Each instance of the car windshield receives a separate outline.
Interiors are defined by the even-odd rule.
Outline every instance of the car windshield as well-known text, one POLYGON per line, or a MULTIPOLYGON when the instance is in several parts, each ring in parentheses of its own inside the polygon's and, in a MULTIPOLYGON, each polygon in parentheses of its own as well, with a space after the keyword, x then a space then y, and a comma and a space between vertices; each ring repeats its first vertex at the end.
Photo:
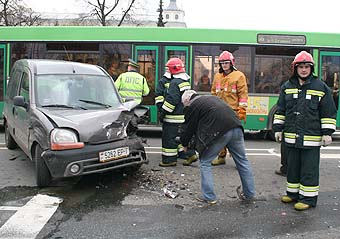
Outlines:
POLYGON ((92 109, 115 107, 118 107, 121 103, 115 89, 112 81, 108 76, 86 75, 40 75, 36 77, 35 86, 35 94, 37 105, 44 107, 60 107, 69 108, 92 109))

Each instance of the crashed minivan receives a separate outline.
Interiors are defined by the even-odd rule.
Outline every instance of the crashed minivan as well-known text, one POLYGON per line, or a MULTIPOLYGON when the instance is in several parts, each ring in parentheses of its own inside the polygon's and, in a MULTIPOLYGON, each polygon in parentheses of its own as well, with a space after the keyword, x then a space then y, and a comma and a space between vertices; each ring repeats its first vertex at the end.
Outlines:
POLYGON ((123 103, 115 87, 112 79, 105 70, 98 66, 73 62, 53 60, 22 59, 15 62, 9 79, 3 113, 5 132, 5 141, 8 149, 15 149, 18 145, 35 164, 37 186, 41 187, 48 186, 53 179, 84 175, 89 174, 103 172, 120 168, 138 169, 142 164, 148 162, 144 147, 144 142, 137 134, 138 123, 147 115, 147 109, 143 109, 133 101, 123 103))

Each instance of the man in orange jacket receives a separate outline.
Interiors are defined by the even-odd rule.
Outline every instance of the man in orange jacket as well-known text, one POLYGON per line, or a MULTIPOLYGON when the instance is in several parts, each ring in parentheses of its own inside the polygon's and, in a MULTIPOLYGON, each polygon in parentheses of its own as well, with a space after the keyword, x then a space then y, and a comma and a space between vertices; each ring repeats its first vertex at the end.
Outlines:
MULTIPOLYGON (((227 51, 223 51, 219 57, 219 62, 220 68, 218 73, 216 73, 214 79, 211 90, 212 95, 215 95, 224 101, 235 111, 238 116, 240 120, 244 120, 244 124, 246 121, 246 112, 248 96, 248 92, 247 81, 245 76, 242 72, 237 70, 235 66, 235 61, 234 57, 231 53, 227 51)), ((227 153, 226 146, 220 153, 217 159, 212 161, 212 165, 216 165, 225 164, 225 157, 227 153)))

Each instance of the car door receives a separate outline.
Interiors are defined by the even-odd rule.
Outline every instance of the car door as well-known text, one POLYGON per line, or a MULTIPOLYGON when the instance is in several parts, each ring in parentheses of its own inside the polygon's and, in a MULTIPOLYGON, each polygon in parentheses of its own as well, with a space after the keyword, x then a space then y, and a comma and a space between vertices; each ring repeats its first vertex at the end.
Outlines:
POLYGON ((8 131, 17 142, 17 138, 15 130, 16 129, 15 122, 15 108, 13 103, 13 99, 18 93, 22 72, 16 67, 14 67, 11 72, 10 77, 9 83, 8 84, 6 98, 4 108, 4 115, 6 119, 6 127, 8 127, 8 131))
POLYGON ((28 146, 29 142, 29 134, 30 120, 29 115, 30 109, 29 104, 30 106, 30 90, 29 77, 28 70, 24 69, 22 73, 19 90, 18 94, 24 97, 25 101, 27 104, 27 108, 16 106, 15 107, 15 122, 16 130, 17 142, 23 151, 27 154, 29 154, 28 146))

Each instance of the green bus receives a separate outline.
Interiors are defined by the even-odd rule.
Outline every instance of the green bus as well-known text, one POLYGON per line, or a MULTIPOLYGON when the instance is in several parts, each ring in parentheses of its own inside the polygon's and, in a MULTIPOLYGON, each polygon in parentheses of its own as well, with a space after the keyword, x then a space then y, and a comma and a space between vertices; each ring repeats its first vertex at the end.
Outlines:
MULTIPOLYGON (((291 63, 298 52, 305 50, 312 54, 316 63, 315 72, 333 91, 335 102, 338 108, 339 98, 340 48, 340 34, 328 33, 243 30, 208 29, 137 27, 66 26, 41 27, 0 27, 0 69, 2 73, 0 92, 0 111, 2 111, 7 79, 11 67, 16 60, 23 58, 35 59, 39 58, 68 60, 100 65, 115 79, 120 73, 124 72, 129 58, 136 60, 140 66, 140 73, 146 76, 151 92, 141 103, 150 108, 150 125, 158 125, 158 117, 155 102, 154 92, 160 78, 164 72, 164 65, 170 57, 180 57, 185 64, 187 72, 191 77, 192 88, 203 94, 210 94, 210 87, 215 74, 218 70, 218 55, 225 50, 233 53, 236 67, 247 75, 249 94, 247 114, 246 129, 252 131, 266 131, 272 137, 272 121, 275 110, 280 85, 291 76, 291 63)), ((340 112, 337 114, 337 127, 340 126, 340 112)))

